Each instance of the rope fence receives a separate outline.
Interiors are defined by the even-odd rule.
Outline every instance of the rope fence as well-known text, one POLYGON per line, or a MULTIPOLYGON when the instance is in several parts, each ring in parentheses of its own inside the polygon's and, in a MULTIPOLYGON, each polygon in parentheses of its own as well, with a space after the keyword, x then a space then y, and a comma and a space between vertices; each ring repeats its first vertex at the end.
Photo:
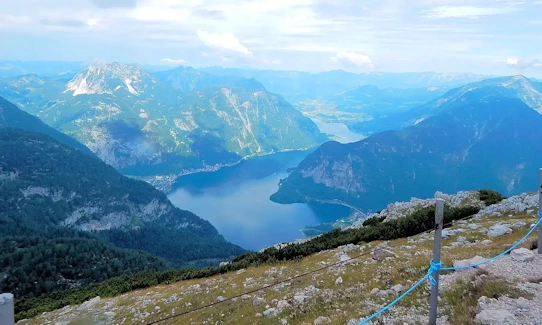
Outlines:
POLYGON ((369 317, 359 323, 358 325, 363 325, 376 318, 392 307, 407 296, 427 280, 428 280, 433 287, 439 284, 434 278, 432 274, 441 271, 455 271, 472 268, 493 262, 509 253, 522 243, 542 224, 542 211, 538 211, 538 220, 529 230, 526 235, 505 251, 485 261, 464 266, 452 267, 447 267, 443 268, 441 261, 435 262, 431 259, 429 269, 426 275, 424 276, 409 289, 393 301, 369 317))
MULTIPOLYGON (((197 311, 231 301, 242 296, 265 290, 281 284, 290 282, 296 279, 305 277, 335 266, 341 265, 370 254, 375 250, 371 248, 371 249, 357 255, 353 256, 346 260, 330 264, 298 275, 288 279, 282 280, 272 284, 268 285, 230 297, 225 299, 188 310, 184 312, 168 316, 145 324, 148 325, 153 325, 161 323, 165 321, 173 319, 193 313, 197 311)), ((472 218, 472 216, 468 216, 454 220, 443 225, 443 227, 451 226, 455 223, 472 218)), ((432 232, 435 229, 428 229, 416 235, 420 235, 432 232)), ((397 245, 389 245, 388 248, 395 248, 400 247, 397 245)))

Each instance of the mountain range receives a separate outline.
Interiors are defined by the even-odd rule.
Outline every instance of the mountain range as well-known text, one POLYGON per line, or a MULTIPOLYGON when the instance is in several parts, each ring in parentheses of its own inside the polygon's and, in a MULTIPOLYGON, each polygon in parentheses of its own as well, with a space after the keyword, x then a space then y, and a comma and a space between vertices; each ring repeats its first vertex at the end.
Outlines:
POLYGON ((284 203, 319 201, 332 201, 345 203, 366 210, 382 209, 388 202, 416 197, 429 197, 438 190, 450 192, 467 189, 492 188, 508 195, 532 190, 537 187, 538 180, 533 178, 542 161, 542 117, 540 107, 540 85, 524 77, 515 76, 488 80, 454 89, 437 99, 401 114, 406 127, 399 130, 381 132, 355 143, 345 144, 330 142, 324 144, 308 156, 281 181, 279 191, 272 196, 273 201, 284 203))
POLYGON ((33 75, 3 79, 0 83, 0 94, 17 104, 24 110, 37 116, 49 125, 73 137, 88 147, 101 159, 124 173, 148 175, 164 173, 178 173, 184 170, 231 163, 250 156, 314 147, 327 139, 312 121, 304 116, 281 97, 268 92, 257 80, 215 76, 189 68, 181 68, 152 74, 135 66, 118 63, 92 65, 70 79, 62 77, 43 78, 33 75))
POLYGON ((514 98, 518 98, 535 110, 542 113, 542 82, 529 79, 523 76, 520 75, 511 77, 502 77, 483 80, 475 83, 471 83, 451 90, 442 96, 433 99, 424 104, 412 109, 397 113, 391 116, 364 122, 360 122, 352 125, 352 129, 365 134, 371 134, 382 131, 391 130, 396 130, 419 123, 422 120, 435 115, 448 107, 452 103, 462 99, 463 95, 477 89, 492 87, 493 94, 514 98))

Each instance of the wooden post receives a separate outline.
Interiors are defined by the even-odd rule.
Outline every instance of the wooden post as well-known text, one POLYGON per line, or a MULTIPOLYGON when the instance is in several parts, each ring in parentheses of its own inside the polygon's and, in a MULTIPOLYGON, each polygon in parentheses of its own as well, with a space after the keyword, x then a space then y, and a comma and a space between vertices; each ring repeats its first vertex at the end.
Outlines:
MULTIPOLYGON (((539 195, 539 213, 542 213, 542 167, 540 170, 539 195)), ((538 254, 542 254, 542 223, 540 223, 538 229, 538 254)))
MULTIPOLYGON (((433 259, 433 263, 440 263, 441 253, 441 245, 443 224, 443 220, 444 200, 442 199, 436 199, 435 224, 434 244, 433 259)), ((431 286, 430 308, 429 321, 429 325, 436 325, 437 318, 438 298, 439 274, 438 270, 431 275, 436 281, 435 285, 431 286)))
POLYGON ((5 294, 0 294, 0 324, 3 325, 14 325, 15 322, 14 317, 14 298, 13 294, 9 293, 3 293, 5 294))

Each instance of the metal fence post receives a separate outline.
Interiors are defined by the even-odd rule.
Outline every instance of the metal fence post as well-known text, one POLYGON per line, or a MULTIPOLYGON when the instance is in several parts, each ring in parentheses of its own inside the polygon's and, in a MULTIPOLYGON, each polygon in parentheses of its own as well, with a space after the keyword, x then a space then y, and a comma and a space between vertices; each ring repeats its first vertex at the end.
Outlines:
POLYGON ((15 321, 14 320, 14 298, 13 294, 9 293, 3 293, 5 294, 0 294, 0 324, 3 325, 14 325, 15 321))
MULTIPOLYGON (((539 213, 542 213, 542 168, 540 168, 540 176, 539 191, 538 196, 539 194, 539 213)), ((538 254, 542 254, 542 223, 540 223, 538 229, 538 254)))
MULTIPOLYGON (((441 245, 443 224, 443 220, 444 200, 442 199, 436 199, 435 224, 434 244, 433 257, 433 263, 440 263, 441 253, 441 245)), ((430 308, 429 321, 429 325, 436 325, 437 318, 438 298, 439 274, 438 270, 431 275, 436 280, 436 284, 431 286, 430 308)))

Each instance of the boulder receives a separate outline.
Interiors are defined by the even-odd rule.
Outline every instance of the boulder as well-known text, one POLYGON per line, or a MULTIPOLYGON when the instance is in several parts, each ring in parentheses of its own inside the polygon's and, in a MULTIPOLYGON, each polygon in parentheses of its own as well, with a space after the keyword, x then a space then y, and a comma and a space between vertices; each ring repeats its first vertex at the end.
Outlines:
POLYGON ((521 248, 513 250, 512 251, 510 255, 511 255, 512 260, 520 262, 528 262, 534 260, 535 256, 534 252, 526 248, 521 248))
POLYGON ((501 224, 497 224, 490 227, 487 234, 490 237, 496 237, 512 233, 512 229, 507 226, 501 224))
POLYGON ((264 299, 260 297, 254 297, 253 302, 253 306, 259 306, 263 304, 264 303, 264 299))
POLYGON ((279 311, 275 308, 270 308, 266 310, 265 310, 263 314, 265 317, 270 318, 276 317, 279 313, 279 311))
POLYGON ((85 302, 80 306, 79 305, 78 310, 87 310, 91 308, 101 301, 101 299, 98 295, 97 297, 91 299, 85 302))
POLYGON ((475 320, 479 323, 485 325, 510 325, 519 324, 518 321, 514 315, 508 311, 503 309, 484 309, 480 313, 476 315, 475 320))
POLYGON ((456 240, 456 242, 463 243, 467 241, 466 237, 462 236, 458 236, 456 240))
POLYGON ((299 304, 303 304, 308 297, 309 296, 303 295, 295 295, 294 298, 295 303, 299 304))
MULTIPOLYGON (((469 265, 480 263, 488 260, 484 258, 479 256, 476 256, 470 259, 454 261, 453 264, 453 265, 455 268, 468 266, 469 265)), ((477 266, 477 267, 482 268, 486 265, 479 265, 481 266, 477 266)))
POLYGON ((277 307, 280 310, 282 310, 290 307, 290 303, 289 305, 288 301, 284 300, 280 300, 279 302, 278 300, 277 307))
POLYGON ((399 284, 396 285, 391 287, 391 290, 395 291, 396 293, 400 293, 404 291, 405 290, 403 285, 399 284))
POLYGON ((397 255, 391 251, 386 249, 377 249, 371 252, 371 254, 373 259, 376 260, 381 260, 385 258, 390 257, 394 258, 398 256, 397 255))

